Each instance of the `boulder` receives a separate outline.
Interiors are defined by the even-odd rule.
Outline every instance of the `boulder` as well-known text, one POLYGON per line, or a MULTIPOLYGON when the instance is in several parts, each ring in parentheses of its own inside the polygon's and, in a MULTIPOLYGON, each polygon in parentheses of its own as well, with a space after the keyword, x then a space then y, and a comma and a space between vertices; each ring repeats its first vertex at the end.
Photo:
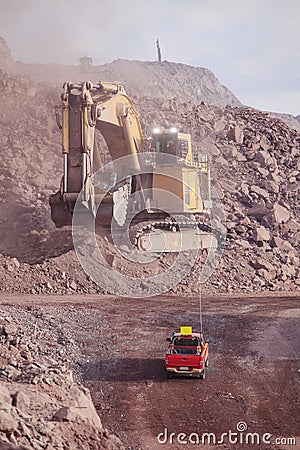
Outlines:
POLYGON ((242 144, 244 139, 244 134, 242 129, 237 125, 234 127, 229 129, 227 136, 229 140, 231 140, 239 144, 242 144))
MULTIPOLYGON (((17 267, 13 260, 15 259, 14 257, 11 261, 10 259, 5 262, 4 267, 7 271, 11 273, 15 271, 17 268, 17 267)), ((16 261, 18 261, 17 259, 16 261)))
POLYGON ((236 233, 244 237, 248 236, 247 235, 247 227, 241 224, 238 224, 235 228, 236 233))
POLYGON ((248 161, 247 163, 249 168, 253 170, 254 171, 258 171, 258 168, 261 166, 259 165, 260 163, 256 161, 250 161, 250 162, 248 161))
POLYGON ((17 430, 18 428, 18 423, 11 415, 6 412, 2 410, 0 410, 0 431, 1 431, 5 433, 10 433, 17 430))
POLYGON ((273 182, 279 183, 281 182, 281 178, 279 174, 276 172, 269 172, 268 176, 266 177, 271 181, 275 181, 273 182))
POLYGON ((64 406, 60 408, 59 408, 53 416, 52 419, 53 421, 64 422, 80 422, 81 420, 78 408, 70 406, 64 406))
POLYGON ((247 184, 243 183, 242 183, 240 188, 240 192, 241 192, 246 195, 249 195, 249 186, 247 184))
POLYGON ((246 162, 247 160, 246 156, 242 153, 238 151, 236 155, 236 160, 239 162, 246 162))
POLYGON ((296 269, 293 265, 287 264, 282 264, 281 267, 282 277, 285 277, 290 278, 295 276, 296 274, 296 269))
POLYGON ((268 164, 270 159, 269 153, 263 150, 259 150, 261 151, 256 152, 255 158, 258 163, 260 163, 260 165, 264 167, 269 165, 268 164))
POLYGON ((263 167, 258 167, 257 169, 260 174, 264 177, 267 177, 269 173, 269 171, 263 167))
POLYGON ((20 267, 20 263, 17 258, 15 258, 15 257, 10 260, 10 266, 11 264, 14 268, 19 269, 20 267))
POLYGON ((261 221, 262 225, 271 228, 278 225, 286 223, 290 218, 290 213, 288 209, 278 203, 275 203, 270 213, 269 214, 264 216, 261 221))
POLYGON ((252 152, 253 157, 252 160, 255 156, 255 154, 260 148, 260 147, 259 143, 255 142, 252 142, 251 148, 252 150, 251 154, 252 152))
POLYGON ((257 258, 253 261, 251 261, 252 268, 253 266, 256 270, 260 269, 264 269, 271 272, 276 272, 274 266, 270 263, 262 258, 257 258))
POLYGON ((221 153, 219 149, 211 139, 208 138, 203 141, 202 142, 202 147, 205 153, 206 153, 212 156, 217 156, 221 153))
POLYGON ((256 271, 258 272, 257 273, 267 281, 270 282, 274 279, 276 274, 275 274, 272 272, 270 272, 265 269, 260 269, 256 271))
POLYGON ((248 209, 247 216, 253 217, 258 220, 261 221, 264 216, 270 213, 270 210, 264 205, 259 203, 252 206, 252 207, 248 209))
POLYGON ((289 253, 296 254, 296 251, 290 242, 286 240, 282 240, 279 244, 278 247, 280 250, 289 253))
POLYGON ((72 406, 63 406, 54 414, 52 420, 60 422, 84 422, 89 424, 93 426, 100 427, 101 425, 100 419, 96 420, 89 414, 89 410, 87 408, 72 406))
POLYGON ((265 180, 263 183, 264 188, 269 192, 274 193, 279 193, 280 187, 278 183, 274 181, 269 180, 265 180))
POLYGON ((75 422, 82 421, 98 428, 102 428, 102 424, 93 404, 88 389, 80 388, 75 385, 74 384, 70 390, 70 403, 63 406, 54 414, 53 419, 55 421, 68 421, 75 422))
POLYGON ((255 156, 256 152, 252 150, 253 151, 249 150, 246 154, 247 155, 245 155, 248 161, 251 161, 255 159, 255 156))
POLYGON ((9 391, 4 384, 1 384, 0 387, 0 410, 9 413, 11 408, 12 403, 12 399, 9 391))
POLYGON ((268 165, 271 171, 277 171, 278 169, 277 161, 275 157, 270 157, 268 161, 268 165))
POLYGON ((222 118, 218 120, 214 123, 214 130, 217 132, 223 131, 225 128, 225 120, 222 116, 222 118))
POLYGON ((259 143, 259 147, 266 151, 269 151, 270 147, 270 145, 266 137, 265 136, 261 136, 259 143))
POLYGON ((75 281, 72 281, 70 284, 70 288, 75 291, 77 290, 77 285, 75 281))
POLYGON ((30 404, 30 400, 27 394, 26 394, 22 391, 17 391, 13 396, 13 405, 24 413, 27 414, 29 411, 30 404))
POLYGON ((282 227, 283 234, 284 233, 290 233, 288 232, 295 233, 299 233, 300 231, 300 223, 298 222, 294 219, 289 219, 282 227))
POLYGON ((238 155, 238 150, 233 146, 228 146, 223 148, 223 155, 227 161, 228 160, 236 159, 237 153, 238 155))
POLYGON ((270 242, 270 246, 274 248, 274 247, 276 248, 280 248, 281 243, 282 245, 283 239, 278 236, 273 236, 270 242))
POLYGON ((254 241, 258 242, 265 241, 269 241, 270 239, 270 233, 264 226, 260 226, 260 227, 255 228, 253 232, 253 236, 254 241))
POLYGON ((288 209, 278 203, 275 203, 273 207, 273 212, 276 225, 277 224, 283 223, 287 222, 290 218, 290 213, 288 209))
POLYGON ((253 184, 250 188, 251 192, 255 193, 259 196, 267 199, 268 197, 269 199, 269 193, 265 190, 257 186, 253 186, 253 184))
POLYGON ((243 239, 236 239, 235 242, 238 246, 245 248, 250 248, 251 246, 251 244, 247 241, 249 240, 243 239))

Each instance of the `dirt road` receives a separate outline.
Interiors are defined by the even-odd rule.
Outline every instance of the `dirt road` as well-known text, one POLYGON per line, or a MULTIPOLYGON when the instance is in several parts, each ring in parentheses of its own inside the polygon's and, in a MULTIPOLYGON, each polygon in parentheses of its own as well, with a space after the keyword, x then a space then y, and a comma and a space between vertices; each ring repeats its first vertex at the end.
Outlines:
POLYGON ((269 449, 300 448, 299 409, 300 366, 299 361, 300 337, 298 295, 277 296, 203 298, 204 330, 210 339, 210 361, 205 380, 191 379, 166 379, 164 371, 164 356, 167 345, 166 337, 181 325, 192 325, 197 330, 199 322, 199 303, 197 298, 173 298, 168 296, 143 300, 88 296, 31 296, 20 298, 16 296, 3 296, 1 306, 7 305, 12 314, 23 315, 27 321, 33 314, 38 327, 51 330, 58 343, 67 349, 70 341, 76 350, 72 360, 78 374, 91 391, 93 399, 104 426, 113 431, 126 443, 128 449, 153 450, 157 449, 202 448, 242 449, 251 448, 269 449), (248 433, 259 433, 260 445, 233 444, 226 435, 221 442, 221 433, 237 432, 238 422, 243 422, 238 433, 238 439, 245 439, 246 433, 240 432, 246 425, 248 433), (219 444, 208 446, 208 435, 204 446, 192 444, 204 433, 214 433, 219 444), (271 433, 270 444, 263 444, 261 440, 264 433, 271 433), (297 438, 298 444, 290 446, 284 445, 291 436, 297 438), (181 441, 192 440, 188 444, 178 443, 178 433, 185 433, 187 437, 180 436, 181 441), (163 432, 159 443, 156 436, 163 432), (280 437, 282 444, 274 442, 280 437))

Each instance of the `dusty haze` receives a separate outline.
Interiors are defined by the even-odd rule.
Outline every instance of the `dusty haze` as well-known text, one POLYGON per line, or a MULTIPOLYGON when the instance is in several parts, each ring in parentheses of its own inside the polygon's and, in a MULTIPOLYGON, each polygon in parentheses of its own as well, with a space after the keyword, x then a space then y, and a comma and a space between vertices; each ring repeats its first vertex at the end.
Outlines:
POLYGON ((298 20, 300 16, 300 3, 296 0, 289 0, 283 3, 278 0, 246 0, 242 2, 235 0, 210 0, 181 2, 177 0, 143 2, 132 0, 109 2, 105 0, 91 0, 87 7, 77 0, 54 1, 22 0, 0 0, 0 33, 7 41, 15 59, 30 62, 75 64, 81 55, 90 55, 98 65, 120 58, 144 60, 156 60, 155 40, 158 36, 161 41, 163 59, 209 68, 232 90, 243 103, 265 110, 299 114, 300 93, 299 89, 300 65, 298 56, 300 43, 298 20))

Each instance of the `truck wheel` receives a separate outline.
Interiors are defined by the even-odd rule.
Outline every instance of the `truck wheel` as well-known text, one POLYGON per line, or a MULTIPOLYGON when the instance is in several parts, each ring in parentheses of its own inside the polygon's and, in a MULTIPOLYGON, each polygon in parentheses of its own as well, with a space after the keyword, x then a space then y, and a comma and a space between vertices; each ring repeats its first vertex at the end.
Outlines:
POLYGON ((205 371, 203 370, 200 374, 200 379, 205 379, 205 371))
POLYGON ((207 358, 205 363, 205 367, 208 367, 209 363, 209 359, 207 358))
POLYGON ((173 374, 171 373, 167 373, 167 379, 172 379, 173 378, 173 374))

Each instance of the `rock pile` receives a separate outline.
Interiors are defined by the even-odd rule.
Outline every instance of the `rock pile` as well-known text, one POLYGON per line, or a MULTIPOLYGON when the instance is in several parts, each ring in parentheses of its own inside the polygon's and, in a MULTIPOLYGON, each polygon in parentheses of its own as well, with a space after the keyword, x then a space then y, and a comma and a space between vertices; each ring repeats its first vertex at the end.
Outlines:
POLYGON ((176 125, 181 129, 191 132, 196 152, 210 154, 213 184, 222 200, 227 222, 227 248, 224 253, 222 264, 217 270, 211 280, 213 285, 221 289, 235 290, 278 289, 298 289, 300 285, 299 274, 300 224, 297 220, 299 216, 300 142, 300 135, 283 122, 255 109, 243 107, 233 107, 219 108, 203 105, 196 105, 192 102, 181 104, 175 100, 164 102, 156 102, 156 108, 151 108, 152 100, 143 101, 140 108, 141 116, 151 123, 160 123, 164 126, 176 125), (265 260, 265 267, 257 267, 256 258, 265 260))
POLYGON ((124 448, 117 437, 108 433, 103 427, 94 407, 88 390, 81 385, 74 381, 72 372, 63 358, 64 351, 59 358, 52 358, 51 338, 48 344, 40 338, 42 330, 24 323, 15 317, 8 316, 6 310, 1 307, 0 314, 0 339, 1 343, 0 368, 0 448, 19 448, 40 450, 45 449, 64 449, 69 448, 81 450, 88 449, 104 449, 119 450, 124 448))

